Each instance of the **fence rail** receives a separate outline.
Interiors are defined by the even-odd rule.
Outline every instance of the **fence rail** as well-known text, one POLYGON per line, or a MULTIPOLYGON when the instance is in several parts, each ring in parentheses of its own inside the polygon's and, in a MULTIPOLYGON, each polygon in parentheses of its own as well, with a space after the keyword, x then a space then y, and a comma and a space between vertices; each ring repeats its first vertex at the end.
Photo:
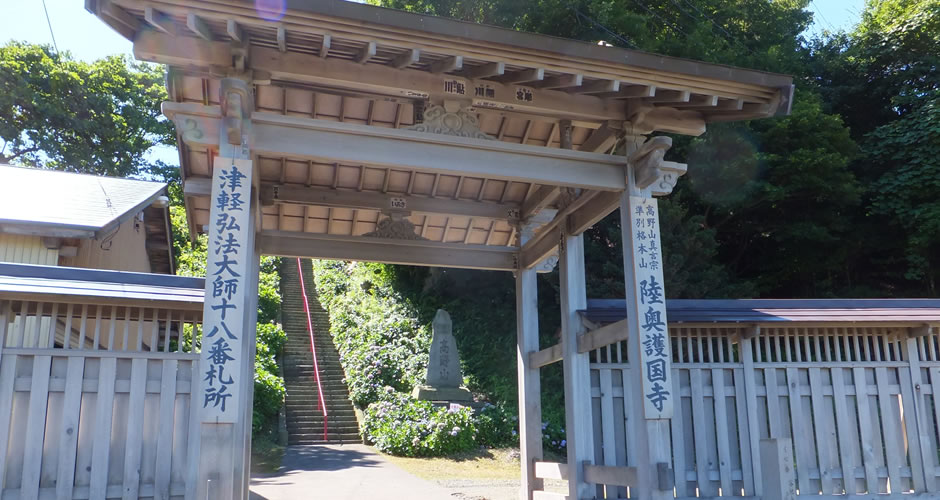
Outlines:
MULTIPOLYGON (((894 497, 914 493, 940 493, 940 432, 940 339, 936 332, 910 337, 907 329, 849 327, 839 328, 764 328, 758 333, 746 328, 671 328, 675 414, 671 424, 676 497, 760 496, 762 492, 759 440, 769 438, 792 438, 798 493, 818 498, 847 498, 877 495, 894 497)), ((599 348, 591 353, 593 411, 597 465, 637 465, 629 436, 643 428, 626 418, 634 401, 625 342, 599 348)), ((610 484, 598 490, 602 498, 626 498, 627 490, 610 484)))
POLYGON ((0 301, 0 328, 5 332, 3 348, 35 348, 107 350, 145 352, 198 352, 198 339, 201 335, 201 312, 186 311, 157 307, 147 307, 65 302, 41 302, 21 300, 0 301))

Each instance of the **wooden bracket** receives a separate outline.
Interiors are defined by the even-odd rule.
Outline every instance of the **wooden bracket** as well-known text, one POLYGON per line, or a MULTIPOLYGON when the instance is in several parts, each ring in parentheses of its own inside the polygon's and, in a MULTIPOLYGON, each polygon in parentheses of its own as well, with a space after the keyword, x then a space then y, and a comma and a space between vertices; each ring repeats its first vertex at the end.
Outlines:
POLYGON ((907 331, 907 338, 915 338, 930 335, 933 333, 933 327, 929 324, 924 324, 919 326, 913 327, 909 327, 907 331))
POLYGON ((760 326, 756 324, 753 324, 748 326, 741 331, 741 339, 746 339, 744 340, 752 339, 760 335, 760 330, 761 330, 760 326))
POLYGON ((663 160, 665 153, 672 145, 672 139, 663 135, 650 138, 629 155, 629 162, 633 165, 635 182, 637 187, 642 190, 652 186, 651 190, 654 195, 666 195, 671 193, 679 177, 685 174, 687 170, 687 165, 663 160))
POLYGON ((220 84, 220 107, 222 111, 227 140, 231 145, 242 145, 242 139, 243 121, 250 119, 253 103, 250 88, 247 83, 239 79, 231 78, 223 78, 220 84))

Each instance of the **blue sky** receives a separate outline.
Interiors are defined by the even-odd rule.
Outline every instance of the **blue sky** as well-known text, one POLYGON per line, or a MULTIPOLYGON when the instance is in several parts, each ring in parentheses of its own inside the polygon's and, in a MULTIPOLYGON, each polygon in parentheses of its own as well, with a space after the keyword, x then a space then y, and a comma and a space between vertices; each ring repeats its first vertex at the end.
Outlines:
MULTIPOLYGON (((81 0, 45 0, 56 40, 61 50, 69 50, 79 59, 90 60, 117 53, 131 54, 131 44, 119 35, 85 11, 81 0)), ((2 0, 0 4, 0 19, 5 20, 0 37, 0 44, 9 39, 24 40, 35 43, 51 43, 50 31, 43 10, 43 3, 39 0, 22 1, 2 0)), ((841 28, 848 29, 857 21, 864 6, 864 0, 811 0, 809 8, 816 14, 811 33, 841 28)))

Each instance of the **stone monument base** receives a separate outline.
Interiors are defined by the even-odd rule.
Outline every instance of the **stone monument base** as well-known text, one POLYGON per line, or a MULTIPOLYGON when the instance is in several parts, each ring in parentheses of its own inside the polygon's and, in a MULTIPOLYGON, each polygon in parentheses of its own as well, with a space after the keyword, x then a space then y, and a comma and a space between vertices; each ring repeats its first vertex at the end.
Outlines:
POLYGON ((472 395, 470 391, 461 387, 454 388, 454 387, 445 388, 435 387, 425 385, 421 385, 414 388, 412 395, 413 397, 420 400, 437 401, 472 401, 472 395))

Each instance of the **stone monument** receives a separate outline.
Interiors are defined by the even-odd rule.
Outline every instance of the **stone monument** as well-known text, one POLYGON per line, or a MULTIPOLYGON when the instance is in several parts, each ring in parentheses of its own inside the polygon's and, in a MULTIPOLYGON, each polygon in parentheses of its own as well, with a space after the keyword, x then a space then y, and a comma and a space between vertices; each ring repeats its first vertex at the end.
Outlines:
POLYGON ((465 388, 461 387, 462 379, 456 342, 452 333, 452 322, 450 316, 446 311, 439 309, 436 314, 432 324, 433 332, 425 385, 417 386, 412 395, 418 399, 437 401, 470 401, 472 397, 470 391, 465 388))

